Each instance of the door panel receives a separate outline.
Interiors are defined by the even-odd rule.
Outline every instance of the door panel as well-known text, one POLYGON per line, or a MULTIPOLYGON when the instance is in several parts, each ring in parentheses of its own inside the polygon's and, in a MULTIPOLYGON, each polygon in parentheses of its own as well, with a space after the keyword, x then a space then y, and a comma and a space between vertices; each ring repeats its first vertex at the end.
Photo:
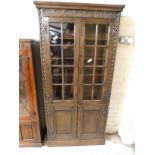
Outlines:
POLYGON ((79 132, 78 133, 79 138, 100 138, 104 136, 105 119, 104 114, 104 106, 102 105, 92 105, 88 104, 86 105, 80 105, 78 111, 79 109, 78 116, 79 121, 78 128, 79 132))
POLYGON ((57 105, 52 105, 50 109, 51 111, 47 113, 48 132, 48 139, 58 139, 71 138, 75 138, 76 136, 77 114, 77 107, 72 104, 73 105, 56 104, 57 105))

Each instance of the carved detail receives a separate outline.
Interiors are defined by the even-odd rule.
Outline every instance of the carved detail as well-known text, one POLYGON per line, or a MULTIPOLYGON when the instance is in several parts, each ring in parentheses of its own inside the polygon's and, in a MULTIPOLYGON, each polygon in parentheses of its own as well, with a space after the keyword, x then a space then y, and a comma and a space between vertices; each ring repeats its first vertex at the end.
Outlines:
POLYGON ((65 10, 59 9, 45 9, 43 10, 43 14, 44 16, 59 17, 57 16, 66 17, 87 17, 102 18, 111 18, 113 19, 117 17, 117 14, 115 12, 101 11, 94 11, 86 10, 88 11, 82 10, 67 10, 63 9, 65 10))
MULTIPOLYGON (((44 27, 43 21, 42 10, 40 9, 38 9, 39 18, 40 26, 40 38, 41 42, 40 46, 41 50, 41 56, 42 70, 42 74, 43 90, 43 94, 46 94, 47 92, 47 85, 46 74, 45 59, 45 49, 44 40, 45 40, 44 36, 45 38, 44 34, 46 33, 46 29, 44 27)), ((49 102, 47 97, 48 96, 44 95, 44 101, 45 113, 48 112, 49 107, 48 106, 49 102)))
MULTIPOLYGON (((39 16, 40 28, 40 38, 41 42, 40 46, 41 50, 40 49, 41 54, 39 55, 41 55, 42 71, 42 80, 43 86, 44 102, 45 114, 47 115, 51 114, 50 111, 49 105, 51 102, 52 93, 50 92, 48 92, 47 86, 48 84, 46 75, 47 69, 45 63, 46 63, 45 60, 45 54, 47 49, 46 47, 45 40, 46 42, 45 34, 47 34, 47 27, 44 23, 44 21, 43 14, 41 9, 39 9, 38 12, 39 16)), ((47 122, 46 126, 47 124, 47 128, 49 128, 49 123, 47 120, 46 124, 47 122)))
POLYGON ((19 50, 26 51, 29 49, 30 49, 30 43, 27 43, 23 41, 22 40, 19 44, 19 50))
POLYGON ((108 89, 106 93, 105 92, 105 96, 104 98, 105 102, 107 105, 107 109, 108 111, 109 101, 110 103, 111 90, 113 77, 114 67, 116 54, 117 44, 118 35, 119 27, 120 13, 117 13, 117 17, 116 17, 112 26, 112 31, 111 35, 112 43, 112 57, 110 69, 110 73, 109 80, 108 89))

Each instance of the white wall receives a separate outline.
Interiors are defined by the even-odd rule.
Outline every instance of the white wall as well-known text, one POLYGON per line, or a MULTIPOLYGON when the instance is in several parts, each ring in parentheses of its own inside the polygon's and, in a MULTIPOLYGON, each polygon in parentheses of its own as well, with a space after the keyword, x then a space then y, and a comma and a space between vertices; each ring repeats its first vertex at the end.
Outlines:
MULTIPOLYGON (((118 43, 116 56, 114 74, 112 88, 111 100, 110 101, 109 112, 107 125, 106 132, 110 133, 117 132, 120 126, 120 130, 122 135, 127 135, 126 130, 128 131, 130 127, 129 124, 130 120, 129 115, 133 115, 131 110, 129 112, 129 108, 135 109, 132 107, 134 107, 132 103, 130 103, 128 96, 129 96, 132 90, 128 90, 131 85, 127 84, 131 81, 132 74, 131 70, 134 62, 134 55, 135 51, 134 42, 130 45, 122 44, 118 43), (120 122, 122 122, 122 125, 120 125, 120 122), (127 114, 128 112, 128 115, 124 115, 127 114)), ((135 22, 133 18, 128 16, 123 15, 121 16, 120 25, 119 36, 129 36, 133 37, 133 40, 135 37, 135 26, 134 24, 135 22)))

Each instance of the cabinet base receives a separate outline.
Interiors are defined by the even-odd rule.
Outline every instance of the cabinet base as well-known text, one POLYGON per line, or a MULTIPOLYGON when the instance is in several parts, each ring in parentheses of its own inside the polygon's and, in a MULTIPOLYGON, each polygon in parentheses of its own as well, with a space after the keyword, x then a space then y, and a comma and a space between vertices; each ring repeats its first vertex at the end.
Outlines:
POLYGON ((97 139, 79 139, 65 140, 47 140, 46 144, 48 147, 55 146, 74 146, 89 145, 104 145, 105 143, 105 139, 101 138, 103 139, 99 139, 99 138, 97 139))
POLYGON ((19 147, 41 147, 43 145, 40 143, 34 143, 24 142, 20 142, 19 145, 19 147))

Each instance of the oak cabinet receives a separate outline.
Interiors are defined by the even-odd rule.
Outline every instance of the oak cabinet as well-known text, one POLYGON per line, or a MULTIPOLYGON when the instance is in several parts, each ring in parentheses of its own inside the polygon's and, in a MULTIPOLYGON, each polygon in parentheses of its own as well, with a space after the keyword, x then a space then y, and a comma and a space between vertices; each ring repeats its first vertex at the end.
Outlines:
POLYGON ((26 146, 41 146, 41 142, 40 131, 39 121, 37 103, 37 98, 35 81, 33 64, 32 55, 32 50, 36 45, 35 41, 23 39, 20 39, 19 42, 19 144, 21 147, 26 146))
POLYGON ((47 136, 48 144, 53 145, 77 145, 100 144, 104 144, 105 140, 104 136, 108 112, 114 66, 114 62, 115 58, 119 25, 120 14, 124 7, 124 5, 105 5, 72 3, 50 2, 34 1, 35 4, 38 9, 40 26, 41 51, 42 75, 44 98, 45 111, 47 128, 47 136))

